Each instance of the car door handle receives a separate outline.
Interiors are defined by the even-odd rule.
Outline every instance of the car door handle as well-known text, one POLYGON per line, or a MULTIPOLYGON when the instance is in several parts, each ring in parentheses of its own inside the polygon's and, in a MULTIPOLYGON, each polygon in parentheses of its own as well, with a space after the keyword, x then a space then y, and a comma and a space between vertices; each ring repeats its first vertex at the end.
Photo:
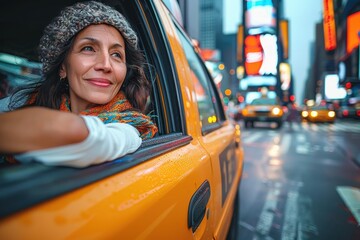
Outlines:
POLYGON ((207 203, 208 203, 210 196, 210 185, 209 183, 206 179, 202 184, 196 191, 193 195, 191 199, 189 204, 188 215, 188 228, 192 227, 192 232, 195 232, 198 227, 203 219, 205 215, 207 203))

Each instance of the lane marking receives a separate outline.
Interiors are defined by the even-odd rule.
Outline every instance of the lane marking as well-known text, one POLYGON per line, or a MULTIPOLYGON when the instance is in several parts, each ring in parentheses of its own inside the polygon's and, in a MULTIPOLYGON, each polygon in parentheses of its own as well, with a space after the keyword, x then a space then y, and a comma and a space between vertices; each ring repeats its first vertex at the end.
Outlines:
POLYGON ((298 134, 297 136, 296 134, 297 141, 300 143, 305 143, 306 141, 306 139, 305 134, 298 134))
POLYGON ((296 137, 297 140, 296 149, 295 148, 296 153, 301 154, 308 154, 310 150, 310 146, 309 143, 306 142, 306 138, 305 134, 298 134, 296 137))
POLYGON ((261 136, 261 134, 260 133, 256 133, 252 135, 243 140, 243 143, 248 144, 254 142, 260 138, 261 136))
POLYGON ((291 191, 287 193, 287 198, 285 211, 284 224, 282 230, 281 239, 284 240, 291 240, 295 239, 297 231, 297 224, 298 218, 297 220, 298 212, 298 199, 299 195, 298 191, 291 191))
POLYGON ((338 193, 341 197, 342 199, 345 203, 347 207, 351 212, 356 220, 358 224, 359 227, 360 225, 360 190, 359 188, 343 186, 338 186, 336 189, 338 193))
POLYGON ((294 124, 291 126, 293 127, 295 131, 299 131, 300 129, 300 127, 298 123, 294 124))
POLYGON ((250 230, 248 231, 254 232, 255 230, 255 228, 251 225, 245 222, 241 221, 239 222, 240 226, 245 227, 243 228, 250 230))
POLYGON ((282 147, 281 148, 282 154, 286 154, 289 150, 291 142, 291 135, 289 134, 285 134, 281 142, 282 147))
POLYGON ((301 154, 308 154, 309 152, 309 147, 305 145, 297 145, 296 148, 296 153, 301 154))
POLYGON ((310 125, 311 132, 312 131, 318 131, 319 127, 313 123, 310 125))
POLYGON ((309 124, 306 122, 302 122, 301 124, 302 128, 306 130, 306 132, 309 128, 309 124))
MULTIPOLYGON (((269 190, 265 200, 265 202, 261 213, 256 227, 256 233, 262 236, 266 236, 268 235, 275 215, 274 211, 276 208, 278 201, 278 197, 280 194, 280 189, 275 186, 277 188, 271 189, 269 190)), ((256 235, 254 239, 258 239, 256 237, 256 235)))
POLYGON ((298 217, 298 223, 297 240, 315 239, 319 236, 319 232, 314 220, 312 213, 312 200, 308 197, 304 196, 300 196, 299 199, 298 208, 298 212, 301 213, 298 217))

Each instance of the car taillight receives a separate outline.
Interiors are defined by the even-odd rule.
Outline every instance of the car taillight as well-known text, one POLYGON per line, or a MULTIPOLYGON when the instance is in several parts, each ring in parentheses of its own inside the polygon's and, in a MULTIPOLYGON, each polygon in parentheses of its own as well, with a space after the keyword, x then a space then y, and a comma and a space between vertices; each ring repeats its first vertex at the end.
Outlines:
POLYGON ((356 113, 356 115, 360 117, 360 110, 357 110, 356 113))
POLYGON ((349 114, 348 110, 343 110, 342 114, 344 115, 342 116, 348 116, 349 114))

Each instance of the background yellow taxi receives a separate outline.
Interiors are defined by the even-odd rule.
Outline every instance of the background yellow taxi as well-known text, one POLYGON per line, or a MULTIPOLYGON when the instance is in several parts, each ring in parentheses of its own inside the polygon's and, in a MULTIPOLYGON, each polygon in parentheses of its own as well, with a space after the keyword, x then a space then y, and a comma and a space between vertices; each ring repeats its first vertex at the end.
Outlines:
POLYGON ((282 125, 284 117, 284 112, 281 105, 276 98, 261 97, 255 99, 242 110, 242 115, 244 120, 244 124, 246 128, 250 126, 250 127, 254 127, 254 122, 273 122, 277 123, 277 128, 280 128, 282 125))
POLYGON ((325 105, 317 105, 319 106, 315 106, 309 107, 303 110, 301 114, 303 119, 312 122, 325 122, 334 123, 334 122, 336 118, 336 114, 334 110, 325 105))
MULTIPOLYGON (((215 85, 203 62, 192 45, 191 41, 161 0, 139 0, 133 1, 111 0, 103 2, 112 6, 125 15, 139 34, 140 45, 150 66, 147 73, 153 87, 148 109, 159 128, 159 134, 155 138, 144 141, 140 149, 134 153, 114 161, 82 169, 77 169, 62 167, 49 167, 35 163, 20 165, 0 165, 0 239, 216 239, 224 239, 228 236, 234 237, 237 230, 238 192, 243 166, 243 152, 240 139, 240 127, 231 123, 225 116, 223 105, 215 85)), ((0 52, 24 58, 31 62, 38 62, 36 48, 43 29, 58 11, 75 1, 31 1, 27 2, 14 0, 2 6, 0 12, 0 21, 6 23, 2 27, 0 52)), ((10 74, 1 68, 2 74, 10 74)))

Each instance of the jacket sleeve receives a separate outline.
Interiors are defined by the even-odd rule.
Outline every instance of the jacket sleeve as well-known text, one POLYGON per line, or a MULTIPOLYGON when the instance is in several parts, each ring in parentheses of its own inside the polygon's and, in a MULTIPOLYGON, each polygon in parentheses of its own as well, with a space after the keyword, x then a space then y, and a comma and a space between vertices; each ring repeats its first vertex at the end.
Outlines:
POLYGON ((110 161, 135 151, 140 147, 142 141, 136 128, 128 124, 122 123, 114 123, 104 124, 98 117, 90 116, 80 116, 84 119, 89 132, 88 137, 82 142, 74 144, 39 150, 24 153, 15 155, 15 157, 18 161, 23 163, 35 160, 46 165, 57 166, 84 167, 105 162, 110 161))

